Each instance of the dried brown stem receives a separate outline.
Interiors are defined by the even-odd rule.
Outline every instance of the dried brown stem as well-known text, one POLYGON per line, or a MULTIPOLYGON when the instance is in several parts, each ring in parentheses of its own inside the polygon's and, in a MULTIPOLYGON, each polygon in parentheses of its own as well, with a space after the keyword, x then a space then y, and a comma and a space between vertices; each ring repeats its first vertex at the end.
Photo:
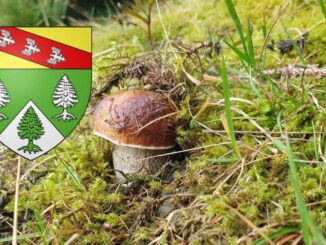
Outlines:
POLYGON ((292 77, 307 76, 312 77, 316 79, 321 79, 326 77, 326 69, 324 68, 320 68, 312 66, 307 68, 299 67, 287 66, 289 67, 285 67, 276 69, 272 69, 264 70, 263 73, 268 76, 285 77, 292 77))

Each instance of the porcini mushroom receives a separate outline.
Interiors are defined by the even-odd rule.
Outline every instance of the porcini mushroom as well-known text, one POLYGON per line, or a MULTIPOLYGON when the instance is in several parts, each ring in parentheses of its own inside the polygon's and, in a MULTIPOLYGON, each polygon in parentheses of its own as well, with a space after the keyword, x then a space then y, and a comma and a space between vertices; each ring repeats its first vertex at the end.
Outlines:
POLYGON ((93 116, 93 122, 94 134, 112 142, 114 144, 112 152, 113 164, 118 178, 123 179, 123 175, 135 173, 145 170, 151 173, 155 173, 168 161, 168 156, 156 157, 152 157, 168 152, 170 148, 174 147, 176 134, 174 128, 176 108, 165 95, 156 92, 143 90, 127 90, 129 91, 120 92, 104 98, 95 109, 93 116))

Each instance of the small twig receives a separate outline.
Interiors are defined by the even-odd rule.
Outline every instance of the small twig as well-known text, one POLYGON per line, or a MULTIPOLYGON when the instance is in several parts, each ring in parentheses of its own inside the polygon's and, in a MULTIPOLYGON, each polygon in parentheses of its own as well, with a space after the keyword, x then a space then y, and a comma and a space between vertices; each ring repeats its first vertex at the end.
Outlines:
POLYGON ((32 162, 32 166, 32 167, 25 172, 21 177, 20 180, 22 180, 28 176, 28 174, 44 163, 53 158, 57 156, 54 155, 52 155, 47 158, 36 164, 33 164, 35 162, 32 162))
MULTIPOLYGON (((13 228, 13 225, 9 222, 8 222, 6 217, 4 217, 0 212, 0 216, 3 222, 4 221, 9 227, 13 228)), ((28 238, 25 239, 31 244, 36 245, 37 245, 37 244, 33 242, 33 241, 28 238)), ((23 233, 17 229, 17 233, 20 235, 23 235, 23 233)))
POLYGON ((302 233, 301 235, 296 238, 298 239, 295 239, 292 243, 292 245, 297 245, 302 239, 302 233))
POLYGON ((48 212, 54 209, 55 208, 55 204, 53 204, 51 205, 44 210, 41 214, 42 217, 48 212))
POLYGON ((258 227, 254 224, 248 219, 237 210, 229 205, 227 204, 225 205, 232 211, 242 220, 249 226, 254 230, 268 242, 270 243, 268 244, 275 244, 262 230, 262 229, 258 227))
POLYGON ((291 234, 284 237, 277 241, 277 244, 281 245, 285 244, 289 244, 289 242, 294 240, 296 238, 300 237, 300 234, 296 233, 295 234, 291 234))
POLYGON ((80 237, 80 234, 78 233, 76 233, 72 235, 64 244, 64 245, 68 245, 73 243, 74 241, 80 237))
POLYGON ((206 145, 204 146, 196 147, 184 150, 172 152, 161 154, 153 156, 140 159, 136 159, 135 161, 142 161, 159 157, 167 156, 172 155, 188 152, 199 150, 210 147, 214 147, 224 145, 228 145, 231 143, 229 142, 222 142, 222 143, 206 145))
POLYGON ((13 235, 12 244, 15 245, 17 244, 17 235, 18 217, 18 209, 19 191, 20 176, 21 166, 21 158, 19 155, 18 160, 17 170, 16 181, 15 195, 14 210, 14 214, 13 231, 13 235))
POLYGON ((99 91, 95 92, 94 96, 97 97, 103 96, 102 95, 102 94, 108 91, 114 86, 118 84, 120 80, 124 75, 124 71, 121 71, 115 74, 109 79, 107 81, 104 85, 104 86, 99 89, 99 91))
POLYGON ((176 115, 179 112, 172 112, 174 113, 170 113, 155 119, 145 125, 141 127, 136 131, 129 134, 136 134, 138 133, 147 127, 156 122, 162 119, 176 115))
POLYGON ((168 42, 171 50, 174 55, 175 58, 179 58, 178 57, 176 53, 171 44, 170 39, 164 24, 163 21, 161 14, 161 12, 159 6, 158 0, 155 0, 158 16, 160 20, 162 28, 163 28, 164 33, 166 41, 168 42))

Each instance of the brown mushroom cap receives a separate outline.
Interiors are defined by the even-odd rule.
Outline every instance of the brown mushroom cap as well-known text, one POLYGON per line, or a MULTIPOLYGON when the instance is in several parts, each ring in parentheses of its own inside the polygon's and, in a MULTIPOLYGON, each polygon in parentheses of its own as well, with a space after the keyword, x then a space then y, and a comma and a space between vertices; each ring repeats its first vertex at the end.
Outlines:
POLYGON ((176 135, 174 127, 175 119, 175 108, 165 95, 160 93, 143 90, 127 90, 129 91, 120 92, 104 98, 96 108, 93 117, 93 126, 95 134, 108 140, 115 144, 132 147, 150 149, 166 149, 175 146, 175 139, 176 135))

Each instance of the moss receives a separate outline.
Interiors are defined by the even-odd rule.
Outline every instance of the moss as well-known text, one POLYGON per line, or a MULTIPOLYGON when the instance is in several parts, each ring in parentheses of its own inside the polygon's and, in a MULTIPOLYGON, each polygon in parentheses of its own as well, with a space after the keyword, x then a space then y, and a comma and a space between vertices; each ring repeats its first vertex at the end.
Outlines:
MULTIPOLYGON (((108 53, 95 60, 94 89, 98 90, 109 76, 121 71, 130 60, 156 63, 156 54, 165 65, 173 70, 173 76, 181 92, 177 94, 177 140, 179 149, 188 151, 183 155, 179 153, 166 168, 166 172, 155 176, 146 174, 131 177, 124 183, 119 183, 115 178, 111 160, 111 144, 93 135, 91 131, 90 115, 86 116, 74 133, 54 151, 36 161, 42 164, 28 174, 28 179, 22 181, 19 206, 20 216, 25 216, 24 233, 38 232, 38 225, 32 211, 44 212, 43 219, 47 225, 46 238, 53 238, 55 243, 63 243, 76 233, 80 235, 78 244, 146 244, 155 239, 162 243, 181 244, 235 244, 237 240, 254 232, 230 207, 236 210, 267 233, 289 226, 300 227, 300 219, 289 177, 287 156, 275 147, 273 140, 283 140, 277 124, 277 116, 281 115, 282 129, 288 133, 297 163, 301 191, 315 221, 322 230, 326 230, 326 173, 321 163, 322 159, 318 147, 325 149, 324 133, 318 140, 313 136, 313 124, 316 132, 325 131, 324 127, 326 102, 325 79, 318 80, 307 78, 275 79, 279 92, 268 83, 255 76, 260 96, 252 92, 252 87, 246 78, 247 74, 234 53, 228 49, 223 50, 231 73, 229 77, 232 97, 249 101, 232 100, 232 107, 246 114, 248 118, 233 109, 232 113, 236 137, 243 159, 237 161, 220 118, 224 111, 223 90, 219 81, 219 56, 210 56, 208 47, 189 57, 179 49, 175 57, 165 37, 160 20, 154 7, 152 22, 154 46, 150 47, 141 20, 122 12, 121 24, 112 20, 105 26, 95 29, 95 53, 108 49, 108 53), (183 69, 201 82, 202 86, 196 86, 185 74, 183 69), (202 72, 217 77, 214 81, 202 79, 202 72), (75 181, 64 166, 63 161, 79 179, 75 181), (162 209, 171 211, 164 218, 158 214, 162 209), (200 110, 210 95, 210 101, 204 110, 200 110), (103 229, 103 223, 110 224, 110 229, 103 229), (269 132, 262 132, 261 128, 269 132)), ((293 8, 281 1, 260 2, 239 0, 235 4, 243 24, 249 16, 253 29, 253 39, 256 46, 262 45, 264 41, 262 37, 263 15, 266 19, 268 30, 280 12, 282 21, 293 37, 297 38, 296 28, 303 32, 310 29, 309 41, 303 54, 309 64, 325 65, 325 56, 321 53, 326 43, 324 19, 317 3, 297 2, 293 8)), ((223 36, 227 39, 229 34, 238 41, 235 27, 223 3, 219 2, 190 0, 185 2, 169 1, 160 5, 162 20, 175 49, 181 42, 191 48, 206 40, 215 40, 223 36)), ((0 192, 5 197, 5 208, 9 213, 13 211, 14 169, 14 156, 9 154, 5 158, 9 161, 0 166, 0 192)), ((296 62, 295 53, 283 56, 276 52, 267 51, 263 68, 274 68, 296 62)), ((114 92, 122 88, 144 86, 143 82, 131 77, 120 83, 109 92, 114 92)), ((287 38, 279 20, 270 34, 275 41, 287 38)), ((23 161, 23 173, 33 166, 23 161)), ((97 102, 94 97, 90 107, 90 111, 97 102)), ((255 234, 248 239, 256 240, 259 236, 255 234)), ((256 48, 256 57, 261 51, 256 48)))
POLYGON ((161 185, 160 182, 156 181, 151 181, 149 184, 150 187, 155 190, 160 190, 161 189, 161 185))
POLYGON ((227 235, 228 237, 235 236, 237 237, 241 237, 242 234, 244 234, 248 233, 249 229, 248 228, 244 223, 240 222, 239 221, 239 217, 234 214, 231 213, 227 213, 223 219, 222 224, 221 222, 222 229, 227 235))

